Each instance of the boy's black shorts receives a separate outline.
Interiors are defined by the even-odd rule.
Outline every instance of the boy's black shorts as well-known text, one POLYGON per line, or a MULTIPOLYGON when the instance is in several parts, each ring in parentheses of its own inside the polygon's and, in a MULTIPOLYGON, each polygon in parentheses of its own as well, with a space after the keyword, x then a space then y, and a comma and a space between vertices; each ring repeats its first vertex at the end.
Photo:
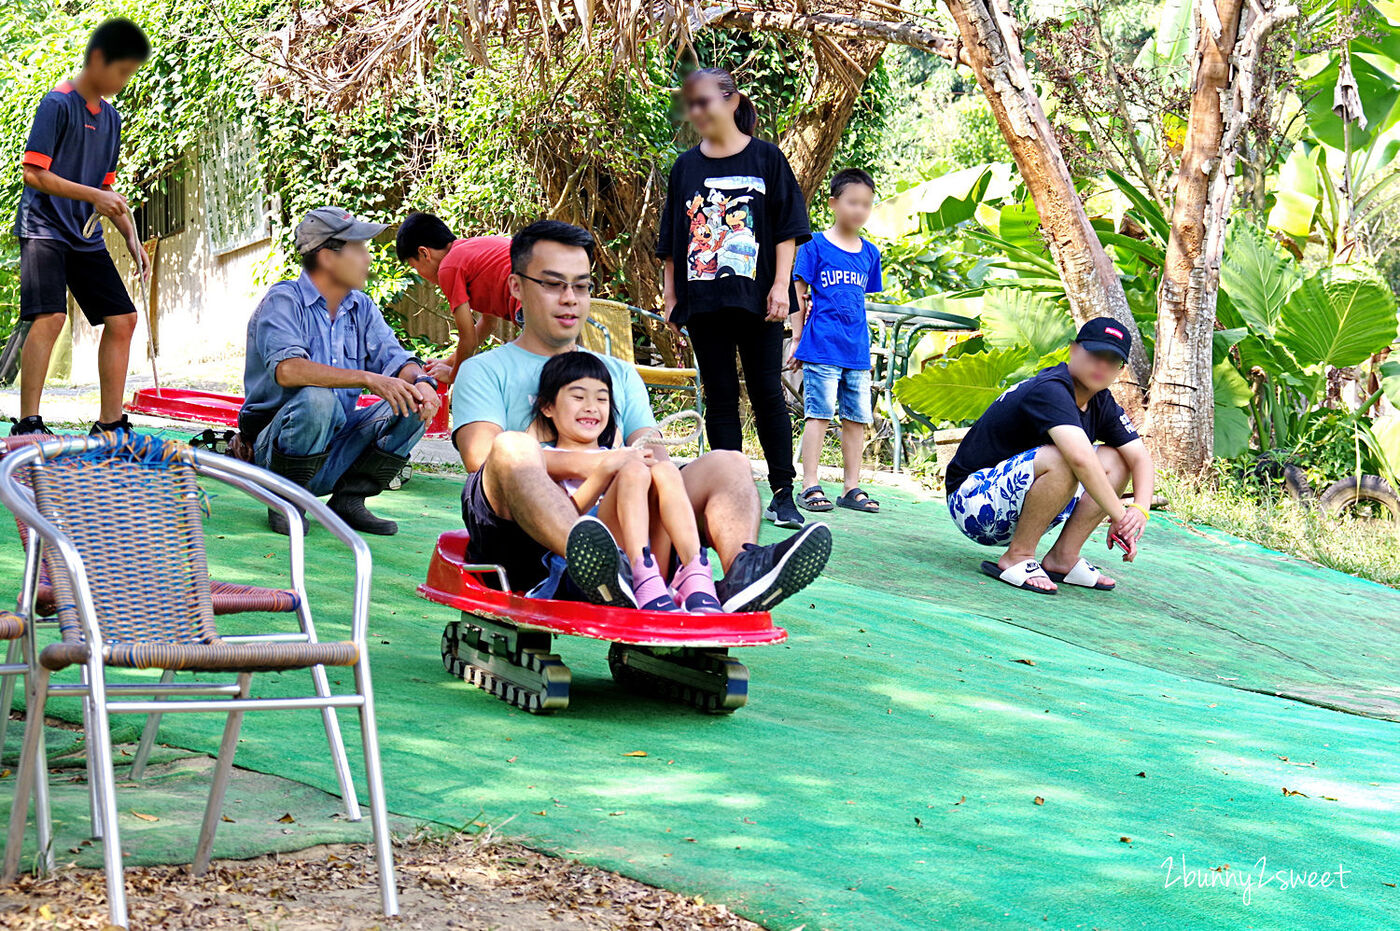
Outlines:
POLYGON ((33 320, 42 315, 67 312, 67 292, 71 291, 81 310, 92 325, 99 326, 109 317, 135 313, 136 309, 107 249, 80 251, 59 240, 20 238, 20 316, 22 320, 33 320))

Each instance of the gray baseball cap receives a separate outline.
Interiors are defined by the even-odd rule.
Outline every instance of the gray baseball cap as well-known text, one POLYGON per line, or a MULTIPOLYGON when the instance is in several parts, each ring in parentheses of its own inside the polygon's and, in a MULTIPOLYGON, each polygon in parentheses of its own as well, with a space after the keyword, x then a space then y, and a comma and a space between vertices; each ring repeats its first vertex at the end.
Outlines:
POLYGON ((333 239, 345 241, 367 241, 377 236, 387 228, 387 224, 372 223, 360 220, 344 209, 330 206, 324 206, 311 210, 296 228, 294 236, 297 251, 303 255, 313 251, 333 239))

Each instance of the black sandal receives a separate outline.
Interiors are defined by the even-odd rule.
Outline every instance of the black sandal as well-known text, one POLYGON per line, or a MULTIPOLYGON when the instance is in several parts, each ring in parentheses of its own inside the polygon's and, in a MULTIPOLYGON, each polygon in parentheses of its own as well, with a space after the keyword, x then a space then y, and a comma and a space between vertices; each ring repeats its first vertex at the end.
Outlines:
POLYGON ((837 500, 837 506, 867 513, 878 513, 880 509, 879 502, 871 497, 860 488, 856 487, 840 496, 837 500))
POLYGON ((813 512, 825 512, 833 510, 834 506, 824 493, 821 485, 815 485, 801 491, 796 503, 804 509, 813 512))

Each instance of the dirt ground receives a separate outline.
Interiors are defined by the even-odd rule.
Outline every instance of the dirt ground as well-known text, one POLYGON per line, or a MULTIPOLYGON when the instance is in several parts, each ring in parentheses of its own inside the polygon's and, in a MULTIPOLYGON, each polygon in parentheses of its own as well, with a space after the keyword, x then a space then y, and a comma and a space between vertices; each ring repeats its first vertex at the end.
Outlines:
MULTIPOLYGON (((408 840, 396 848, 401 916, 387 920, 380 914, 376 875, 367 847, 355 845, 320 846, 296 853, 239 861, 216 861, 206 877, 191 877, 185 865, 126 869, 131 931, 177 931, 210 928, 268 931, 370 931, 376 929, 555 931, 598 931, 604 929, 663 929, 667 931, 762 930, 726 908, 651 887, 602 870, 551 857, 489 837, 460 835, 448 839, 408 840)), ((47 878, 23 877, 14 886, 0 887, 0 928, 57 931, 107 929, 105 883, 101 871, 69 869, 47 878)))

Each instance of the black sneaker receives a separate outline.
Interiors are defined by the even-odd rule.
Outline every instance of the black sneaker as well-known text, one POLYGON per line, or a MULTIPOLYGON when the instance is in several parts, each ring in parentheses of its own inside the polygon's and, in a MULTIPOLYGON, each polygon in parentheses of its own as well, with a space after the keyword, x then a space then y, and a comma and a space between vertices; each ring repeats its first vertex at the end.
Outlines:
POLYGON ((570 580, 591 603, 607 606, 637 608, 637 604, 631 581, 631 567, 621 553, 610 531, 600 520, 592 516, 583 516, 571 528, 566 550, 567 569, 570 580))
POLYGON ((89 431, 89 435, 95 435, 106 432, 120 432, 124 431, 130 433, 134 431, 126 414, 124 414, 116 421, 106 423, 98 421, 93 424, 89 431))
POLYGON ((805 520, 795 504, 792 487, 786 487, 775 491, 772 499, 764 513, 764 518, 770 521, 780 528, 791 529, 799 529, 804 526, 805 520))
POLYGON ((715 584, 725 612, 766 611, 813 582, 824 568, 831 553, 832 539, 829 527, 823 523, 814 523, 785 540, 768 546, 746 545, 734 560, 725 576, 715 584))
POLYGON ((46 425, 38 414, 20 419, 11 418, 11 425, 10 435, 42 434, 51 436, 55 435, 46 425))

